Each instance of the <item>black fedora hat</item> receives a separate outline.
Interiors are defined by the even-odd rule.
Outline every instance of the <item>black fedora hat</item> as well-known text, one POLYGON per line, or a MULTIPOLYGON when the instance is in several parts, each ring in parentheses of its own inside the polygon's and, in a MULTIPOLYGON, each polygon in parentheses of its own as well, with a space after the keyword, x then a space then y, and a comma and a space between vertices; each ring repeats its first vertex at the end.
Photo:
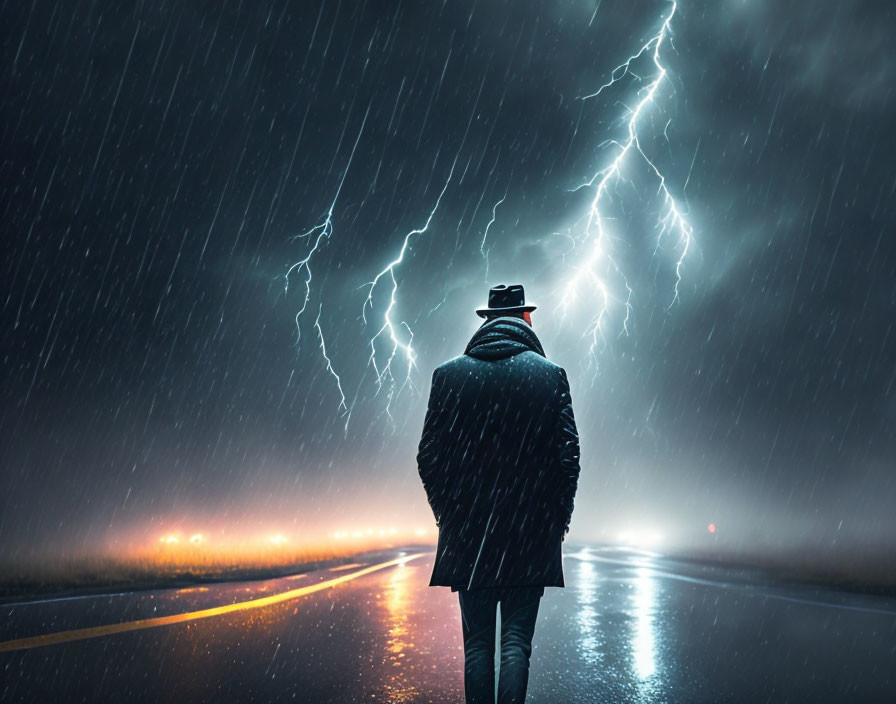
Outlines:
POLYGON ((538 306, 526 303, 524 287, 518 284, 508 286, 501 283, 489 290, 487 307, 476 309, 476 313, 483 318, 492 313, 534 311, 538 306))

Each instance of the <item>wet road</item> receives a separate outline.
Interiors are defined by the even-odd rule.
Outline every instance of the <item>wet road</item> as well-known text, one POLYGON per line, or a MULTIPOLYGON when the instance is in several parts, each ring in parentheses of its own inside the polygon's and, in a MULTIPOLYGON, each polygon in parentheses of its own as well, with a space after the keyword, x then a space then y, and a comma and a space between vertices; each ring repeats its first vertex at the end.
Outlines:
MULTIPOLYGON (((427 587, 433 555, 409 549, 380 554, 358 563, 270 581, 220 584, 187 589, 89 597, 1 607, 0 702, 118 701, 140 702, 463 702, 463 654, 457 596, 445 588, 427 587), (67 634, 36 641, 17 640, 54 633, 67 634), (114 632, 82 630, 111 625, 114 632), (264 605, 244 603, 265 598, 264 605)), ((534 637, 528 701, 549 704, 577 702, 896 702, 896 600, 764 581, 756 573, 702 567, 642 553, 570 545, 564 557, 566 589, 546 588, 534 637)))

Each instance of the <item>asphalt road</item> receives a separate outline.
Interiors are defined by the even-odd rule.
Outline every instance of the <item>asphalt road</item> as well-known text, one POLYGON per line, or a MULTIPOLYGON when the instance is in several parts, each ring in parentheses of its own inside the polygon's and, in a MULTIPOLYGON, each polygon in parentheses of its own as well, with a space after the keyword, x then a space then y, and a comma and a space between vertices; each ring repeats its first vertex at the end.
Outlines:
MULTIPOLYGON (((463 702, 463 655, 457 595, 444 588, 427 587, 433 555, 409 549, 380 555, 361 563, 268 581, 219 584, 197 588, 85 597, 0 607, 0 702, 308 702, 463 702)), ((566 589, 546 588, 534 637, 528 702, 551 704, 573 702, 896 702, 896 600, 811 587, 776 584, 747 571, 704 568, 643 553, 573 546, 565 547, 566 589)))

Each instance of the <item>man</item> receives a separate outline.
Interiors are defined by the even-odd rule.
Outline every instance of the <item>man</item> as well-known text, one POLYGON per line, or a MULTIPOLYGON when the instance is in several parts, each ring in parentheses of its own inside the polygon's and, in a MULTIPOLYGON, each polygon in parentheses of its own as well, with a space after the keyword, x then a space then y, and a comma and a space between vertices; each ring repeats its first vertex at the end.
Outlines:
POLYGON ((500 704, 525 701, 531 645, 540 600, 546 586, 564 587, 560 546, 568 531, 579 474, 579 445, 565 369, 547 360, 532 326, 530 313, 537 307, 526 303, 523 285, 498 285, 489 291, 488 306, 475 312, 486 319, 469 342, 463 354, 435 368, 417 460, 419 472, 439 529, 438 549, 429 586, 448 586, 459 595, 465 656, 465 693, 468 704, 495 701, 494 657, 497 604, 501 604, 501 652, 497 693, 500 704))

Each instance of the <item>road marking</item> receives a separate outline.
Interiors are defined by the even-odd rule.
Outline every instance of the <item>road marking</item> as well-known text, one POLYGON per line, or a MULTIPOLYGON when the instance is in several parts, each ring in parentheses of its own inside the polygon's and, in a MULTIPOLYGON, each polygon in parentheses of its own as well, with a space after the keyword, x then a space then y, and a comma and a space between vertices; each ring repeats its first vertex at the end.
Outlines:
POLYGON ((409 561, 423 556, 428 553, 418 553, 367 567, 360 570, 321 582, 262 598, 196 611, 154 618, 58 632, 0 642, 0 652, 8 652, 64 643, 133 631, 188 622, 240 611, 262 608, 320 591, 394 565, 403 564, 409 561))
POLYGON ((331 572, 344 571, 350 569, 361 566, 364 563, 352 563, 350 564, 337 566, 329 568, 330 573, 331 572))

